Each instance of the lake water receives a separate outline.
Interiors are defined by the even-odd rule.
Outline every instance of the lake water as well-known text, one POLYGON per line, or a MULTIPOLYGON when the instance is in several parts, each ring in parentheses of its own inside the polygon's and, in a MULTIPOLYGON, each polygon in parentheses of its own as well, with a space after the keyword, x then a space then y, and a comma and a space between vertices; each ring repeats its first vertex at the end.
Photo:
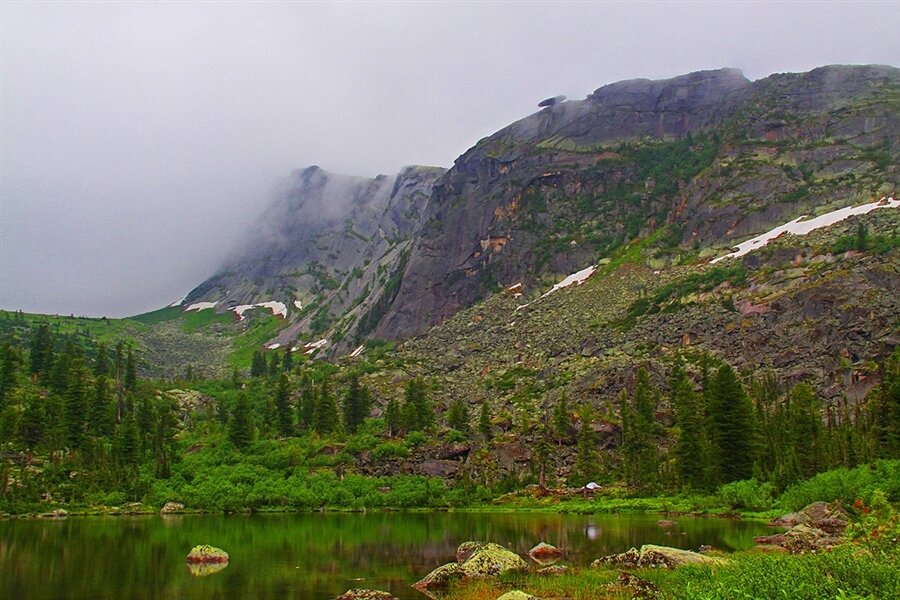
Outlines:
POLYGON ((408 586, 435 567, 453 560, 456 546, 467 539, 497 542, 523 555, 540 540, 566 549, 562 564, 583 565, 600 556, 651 543, 694 549, 705 543, 729 551, 753 546, 752 537, 770 531, 764 523, 681 517, 673 529, 665 530, 656 525, 658 515, 583 515, 433 512, 423 513, 204 515, 72 518, 56 520, 0 520, 0 598, 37 600, 169 598, 178 600, 255 598, 327 600, 355 586, 386 590, 404 600, 425 598, 408 586), (192 546, 204 543, 220 547, 231 555, 226 569, 205 577, 192 576, 184 560, 192 546))

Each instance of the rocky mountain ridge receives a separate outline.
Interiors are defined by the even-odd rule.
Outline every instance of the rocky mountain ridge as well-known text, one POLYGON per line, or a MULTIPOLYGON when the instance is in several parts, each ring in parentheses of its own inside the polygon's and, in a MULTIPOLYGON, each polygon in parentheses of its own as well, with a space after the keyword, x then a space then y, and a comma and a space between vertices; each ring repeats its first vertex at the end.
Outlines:
POLYGON ((268 345, 307 344, 326 338, 331 355, 347 354, 366 338, 407 339, 519 282, 526 297, 538 295, 563 276, 610 257, 632 241, 656 235, 652 266, 676 266, 691 256, 709 256, 736 242, 794 218, 860 202, 894 190, 900 181, 897 141, 900 137, 900 69, 878 66, 829 66, 798 74, 778 74, 751 83, 735 69, 698 72, 662 81, 632 80, 603 86, 583 100, 555 103, 483 139, 457 159, 451 170, 410 167, 395 177, 359 178, 331 175, 315 167, 294 173, 286 190, 267 210, 248 250, 231 259, 221 272, 189 293, 182 307, 214 302, 217 312, 264 302, 281 302, 287 310, 285 325, 268 345))

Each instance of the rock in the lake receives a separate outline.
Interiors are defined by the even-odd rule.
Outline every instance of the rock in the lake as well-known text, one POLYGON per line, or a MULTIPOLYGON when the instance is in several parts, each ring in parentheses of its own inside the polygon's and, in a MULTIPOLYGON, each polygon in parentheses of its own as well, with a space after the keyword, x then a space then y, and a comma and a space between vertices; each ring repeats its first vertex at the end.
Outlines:
POLYGON ((456 552, 456 558, 458 563, 463 563, 479 548, 485 545, 487 542, 467 541, 459 545, 456 552))
POLYGON ((773 546, 781 548, 789 552, 796 554, 831 548, 839 543, 841 536, 847 525, 849 516, 838 502, 831 504, 823 502, 814 502, 798 512, 787 514, 773 521, 771 525, 791 528, 786 532, 769 536, 759 536, 753 539, 760 545, 758 549, 765 551, 776 551, 773 546))
POLYGON ((551 564, 562 557, 562 550, 544 542, 540 542, 528 552, 529 557, 541 564, 551 564))
POLYGON ((167 502, 160 511, 160 514, 170 514, 179 513, 184 510, 184 504, 176 502, 167 502))
POLYGON ((334 600, 397 600, 397 598, 390 593, 378 590, 364 589, 351 589, 341 595, 336 597, 334 600))
POLYGON ((222 549, 208 545, 200 545, 193 547, 187 556, 187 562, 196 564, 201 563, 227 563, 229 559, 229 554, 222 549))
POLYGON ((565 574, 569 571, 569 567, 564 565, 553 565, 541 568, 536 571, 536 574, 546 576, 556 576, 565 574))
POLYGON ((470 557, 460 566, 466 577, 490 577, 502 575, 507 572, 526 571, 528 567, 527 563, 518 555, 504 547, 493 543, 487 543, 476 549, 470 557))
POLYGON ((665 528, 669 528, 674 527, 678 524, 674 521, 665 519, 657 521, 657 525, 660 527, 665 528))
POLYGON ((597 568, 606 565, 617 565, 632 568, 673 568, 682 564, 696 564, 700 563, 714 565, 723 564, 725 560, 690 551, 676 548, 648 544, 641 547, 640 551, 633 548, 624 553, 599 558, 592 563, 592 567, 597 568))
POLYGON ((447 587, 452 580, 465 576, 462 567, 459 563, 449 563, 436 568, 420 580, 413 584, 412 587, 422 590, 447 587))
POLYGON ((514 590, 509 592, 508 592, 497 598, 497 600, 540 600, 540 599, 532 595, 526 593, 519 590, 514 590))

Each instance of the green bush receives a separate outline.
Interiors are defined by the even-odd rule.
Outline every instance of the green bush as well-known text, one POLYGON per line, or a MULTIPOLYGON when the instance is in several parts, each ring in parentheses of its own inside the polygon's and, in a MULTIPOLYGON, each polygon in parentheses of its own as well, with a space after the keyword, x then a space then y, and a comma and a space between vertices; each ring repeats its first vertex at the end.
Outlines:
POLYGON ((771 509, 773 501, 774 486, 771 482, 761 483, 754 479, 745 480, 732 482, 721 486, 717 492, 720 499, 731 509, 742 509, 758 511, 771 509))
POLYGON ((424 433, 420 431, 413 431, 408 434, 405 441, 407 448, 411 448, 419 446, 425 443, 426 437, 424 433))
POLYGON ((394 458, 404 458, 409 456, 409 450, 405 445, 398 443, 389 443, 382 443, 375 447, 372 454, 375 459, 379 461, 394 458))
POLYGON ((868 504, 872 502, 873 494, 880 489, 892 503, 900 501, 900 460, 880 460, 872 465, 862 465, 852 469, 840 468, 821 473, 809 479, 790 486, 778 499, 778 505, 787 510, 796 511, 813 502, 839 500, 847 506, 852 505, 857 498, 868 504))

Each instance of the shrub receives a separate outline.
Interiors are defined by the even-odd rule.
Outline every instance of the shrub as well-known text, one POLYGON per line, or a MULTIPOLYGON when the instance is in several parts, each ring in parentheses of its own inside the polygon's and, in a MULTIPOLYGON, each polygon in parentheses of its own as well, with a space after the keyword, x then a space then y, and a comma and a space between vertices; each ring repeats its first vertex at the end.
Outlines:
POLYGON ((758 511, 771 509, 773 501, 774 486, 771 482, 761 483, 754 479, 745 480, 732 482, 721 486, 717 493, 721 500, 732 509, 744 509, 758 511))
POLYGON ((373 457, 378 461, 394 458, 404 458, 409 456, 409 450, 405 445, 398 443, 391 443, 390 442, 380 444, 373 449, 373 457))
POLYGON ((821 473, 809 479, 790 486, 778 499, 778 505, 787 510, 798 510, 813 502, 839 500, 846 506, 852 505, 857 498, 870 505, 876 491, 881 490, 891 502, 900 502, 900 460, 880 460, 872 465, 862 465, 852 469, 840 468, 821 473))

